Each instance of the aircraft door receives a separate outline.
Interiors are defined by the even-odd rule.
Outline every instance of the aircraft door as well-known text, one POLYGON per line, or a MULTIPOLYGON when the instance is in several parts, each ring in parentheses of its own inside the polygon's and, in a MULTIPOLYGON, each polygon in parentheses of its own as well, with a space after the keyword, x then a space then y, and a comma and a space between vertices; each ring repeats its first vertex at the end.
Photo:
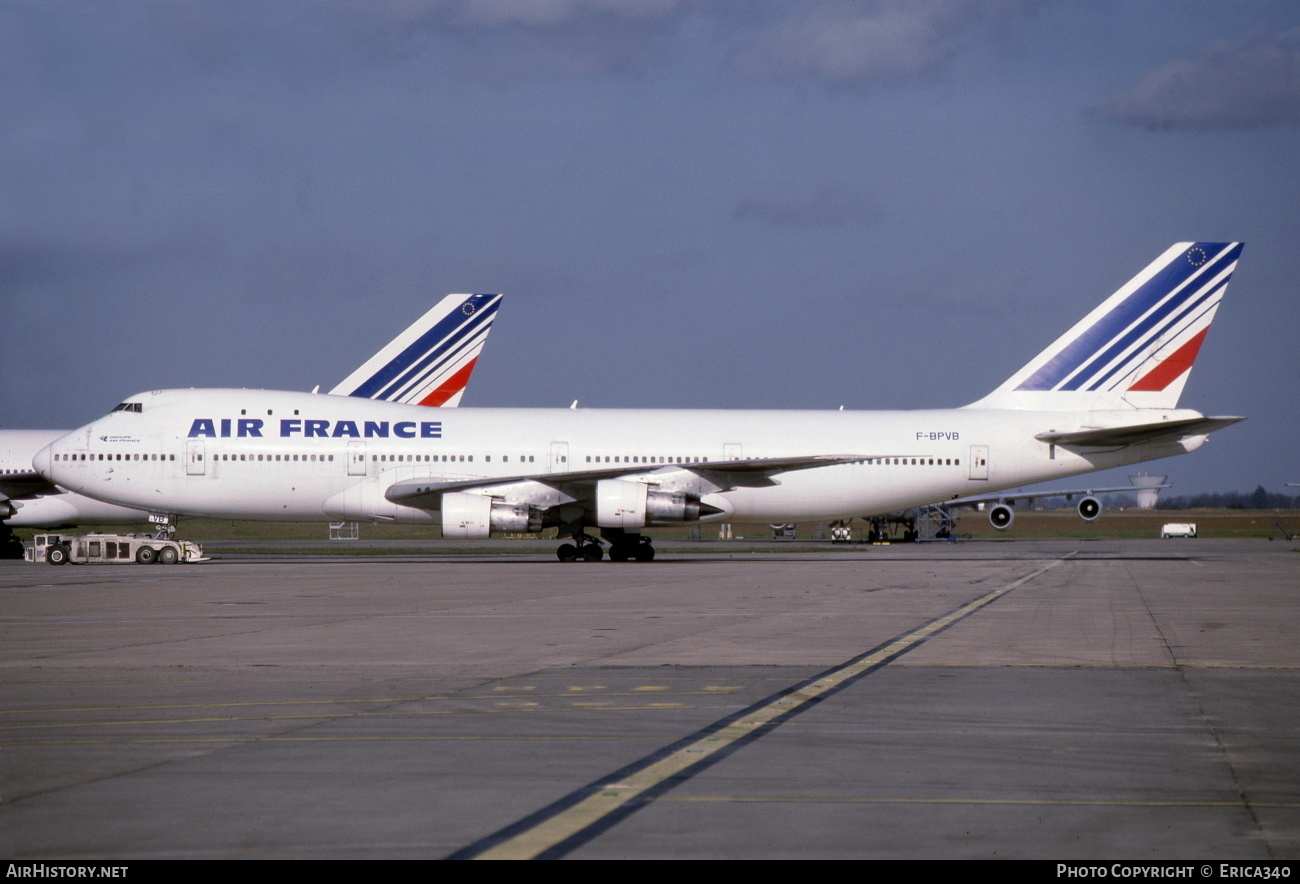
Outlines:
POLYGON ((367 472, 365 441, 349 441, 347 451, 349 476, 365 476, 367 472))
POLYGON ((724 443, 723 452, 723 461, 742 460, 742 443, 724 443))
POLYGON ((549 472, 564 472, 569 470, 568 461, 569 447, 567 442, 552 442, 550 446, 550 453, 549 472))
MULTIPOLYGON (((89 429, 85 429, 85 431, 77 433, 75 440, 75 446, 72 450, 82 455, 81 460, 93 459, 93 457, 85 457, 85 453, 89 451, 90 445, 89 446, 90 433, 89 429)), ((72 434, 70 434, 64 439, 72 439, 72 434)))
POLYGON ((205 442, 201 439, 192 439, 187 441, 186 450, 186 475, 199 476, 206 474, 205 457, 205 442))
POLYGON ((973 480, 988 480, 988 457, 989 451, 988 446, 976 445, 970 447, 969 468, 969 478, 973 480))

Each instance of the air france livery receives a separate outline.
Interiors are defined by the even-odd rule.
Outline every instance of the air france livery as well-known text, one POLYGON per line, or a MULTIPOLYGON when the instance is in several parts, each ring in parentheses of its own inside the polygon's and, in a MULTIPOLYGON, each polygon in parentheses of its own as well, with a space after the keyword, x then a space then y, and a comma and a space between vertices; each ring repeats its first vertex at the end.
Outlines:
POLYGON ((614 560, 653 558, 646 527, 726 520, 777 522, 841 519, 876 514, 1189 452, 1201 446, 1211 432, 1242 418, 1205 416, 1176 404, 1243 248, 1240 243, 1181 243, 1173 246, 989 395, 961 409, 901 411, 792 411, 455 409, 431 420, 426 409, 388 402, 251 390, 162 390, 132 396, 115 411, 46 447, 36 460, 42 475, 85 494, 163 514, 287 520, 338 519, 431 523, 452 539, 554 527, 568 542, 557 550, 560 559, 603 557, 602 539, 614 560))
POLYGON ((435 407, 454 407, 458 405, 484 345, 502 298, 500 294, 453 295, 446 297, 343 381, 330 391, 331 395, 349 396, 435 407))
MULTIPOLYGON (((503 297, 499 294, 448 294, 331 391, 331 395, 379 399, 385 401, 449 408, 459 405, 503 297)), ((135 508, 115 505, 58 489, 32 472, 32 456, 48 443, 66 434, 67 430, 0 430, 0 533, 16 527, 62 527, 80 524, 128 524, 144 522, 150 514, 135 508)), ((213 431, 230 435, 228 422, 213 431)), ((239 425, 239 431, 250 432, 251 424, 239 425)))

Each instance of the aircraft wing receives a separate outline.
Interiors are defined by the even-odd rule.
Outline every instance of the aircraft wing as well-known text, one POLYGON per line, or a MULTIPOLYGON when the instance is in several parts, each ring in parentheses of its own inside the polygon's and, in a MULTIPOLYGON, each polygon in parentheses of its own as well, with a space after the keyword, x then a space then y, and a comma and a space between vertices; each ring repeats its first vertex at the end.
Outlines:
POLYGON ((816 455, 775 458, 759 458, 686 464, 680 466, 697 471, 737 475, 758 473, 771 474, 849 463, 861 462, 870 458, 884 455, 816 455))
POLYGON ((1067 432, 1048 432, 1036 434, 1035 438, 1047 443, 1069 446, 1100 447, 1121 447, 1168 438, 1203 435, 1246 419, 1243 417, 1202 417, 1175 421, 1165 421, 1109 428, 1091 429, 1067 432))
POLYGON ((943 502, 945 507, 969 507, 987 503, 1006 503, 1014 506, 1016 502, 1058 497, 1063 497, 1068 501, 1075 496, 1086 496, 1107 493, 1128 493, 1173 487, 1169 483, 1139 488, 1132 485, 1121 487, 1060 490, 1025 492, 1005 491, 958 498, 943 502))
POLYGON ((862 461, 868 459, 868 455, 815 455, 805 456, 748 459, 680 464, 630 464, 594 470, 522 474, 515 476, 443 481, 436 478, 413 478, 396 482, 387 489, 384 496, 391 502, 424 508, 437 508, 440 496, 445 493, 533 482, 554 486, 593 485, 599 481, 637 474, 655 473, 670 470, 686 470, 707 475, 716 481, 720 479, 731 487, 771 484, 771 477, 780 473, 862 461))
POLYGON ((0 476, 0 499, 23 500, 34 499, 39 497, 64 493, 64 490, 55 485, 39 474, 34 472, 17 473, 0 476))

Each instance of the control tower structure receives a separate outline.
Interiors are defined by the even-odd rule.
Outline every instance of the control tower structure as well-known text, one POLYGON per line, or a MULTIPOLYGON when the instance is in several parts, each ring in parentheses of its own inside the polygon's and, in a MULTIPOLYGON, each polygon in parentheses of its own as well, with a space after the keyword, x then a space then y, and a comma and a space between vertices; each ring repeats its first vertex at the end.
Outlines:
POLYGON ((1128 477, 1131 483, 1137 491, 1136 498, 1137 509, 1152 509, 1156 506, 1161 485, 1165 484, 1167 477, 1163 476, 1155 476, 1147 474, 1139 474, 1128 477))

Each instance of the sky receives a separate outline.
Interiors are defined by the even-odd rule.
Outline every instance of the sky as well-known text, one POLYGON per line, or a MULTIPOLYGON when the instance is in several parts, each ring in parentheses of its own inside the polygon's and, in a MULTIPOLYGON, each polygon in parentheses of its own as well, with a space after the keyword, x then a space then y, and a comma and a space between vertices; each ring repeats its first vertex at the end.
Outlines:
MULTIPOLYGON (((1173 495, 1299 482, 1300 248, 1287 238, 1300 232, 1300 6, 1293 2, 1050 2, 1023 0, 339 0, 2 1, 0 5, 0 428, 77 428, 137 391, 178 387, 330 388, 447 292, 504 292, 503 306, 462 405, 468 406, 876 409, 957 407, 984 396, 1175 241, 1245 241, 1246 249, 1179 404, 1210 414, 1249 416, 1191 455, 1145 465, 1174 483, 1173 495)), ((1098 477, 1122 486, 1133 467, 1098 477)))

